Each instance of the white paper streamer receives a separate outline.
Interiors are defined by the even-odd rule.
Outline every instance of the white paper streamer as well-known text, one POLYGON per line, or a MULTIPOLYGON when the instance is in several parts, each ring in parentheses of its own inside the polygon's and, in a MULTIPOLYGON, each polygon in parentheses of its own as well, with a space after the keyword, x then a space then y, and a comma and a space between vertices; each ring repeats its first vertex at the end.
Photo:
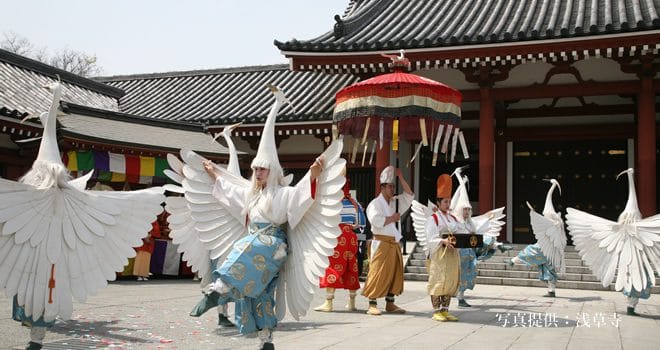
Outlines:
POLYGON ((365 144, 367 138, 368 132, 370 125, 370 117, 368 117, 366 123, 363 135, 361 142, 361 144, 365 144))
POLYGON ((420 151, 423 144, 424 143, 419 143, 413 156, 408 164, 408 168, 409 167, 411 163, 412 164, 418 155, 420 151))
POLYGON ((372 146, 372 148, 369 161, 369 165, 371 165, 373 161, 374 155, 376 151, 376 148, 377 142, 375 139, 372 146))
POLYGON ((379 142, 380 144, 379 149, 382 149, 383 145, 384 133, 384 121, 381 119, 379 122, 379 142))
POLYGON ((442 135, 444 127, 444 124, 440 124, 438 128, 438 130, 435 136, 435 140, 433 150, 432 166, 435 166, 437 162, 437 158, 439 147, 440 142, 442 135))
POLYGON ((464 136, 462 131, 460 131, 459 136, 459 140, 462 151, 465 159, 469 159, 469 155, 464 136))
POLYGON ((457 127, 454 132, 452 140, 451 151, 450 162, 452 163, 454 162, 457 146, 457 142, 459 133, 459 129, 457 127))
POLYGON ((453 125, 449 124, 445 133, 443 144, 441 149, 441 153, 447 153, 448 145, 449 142, 452 135, 451 133, 453 128, 453 125))
POLYGON ((419 121, 420 126, 421 142, 424 146, 428 146, 428 142, 427 135, 425 119, 424 118, 420 118, 419 121))
POLYGON ((358 151, 359 140, 355 139, 354 138, 353 148, 351 156, 351 163, 354 164, 356 159, 357 149, 358 151))

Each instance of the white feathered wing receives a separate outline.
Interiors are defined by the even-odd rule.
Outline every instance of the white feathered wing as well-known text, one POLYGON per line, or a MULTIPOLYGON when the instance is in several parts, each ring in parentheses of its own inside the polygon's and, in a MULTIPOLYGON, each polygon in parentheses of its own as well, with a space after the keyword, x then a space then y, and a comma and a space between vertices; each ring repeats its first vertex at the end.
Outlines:
POLYGON ((433 203, 429 202, 429 206, 428 207, 415 200, 413 200, 411 207, 411 215, 413 222, 413 226, 418 243, 426 254, 428 256, 429 252, 428 241, 427 243, 426 223, 429 217, 433 214, 433 210, 430 206, 433 203))
MULTIPOLYGON (((277 305, 276 310, 278 319, 283 319, 287 307, 290 314, 297 320, 307 312, 320 278, 324 275, 329 263, 328 257, 332 255, 341 231, 338 226, 340 222, 341 201, 343 197, 342 189, 346 179, 342 174, 346 161, 340 157, 343 146, 343 139, 336 139, 324 153, 325 159, 324 168, 317 180, 316 196, 312 205, 297 224, 293 227, 289 226, 287 237, 289 246, 287 259, 279 279, 276 298, 277 305)), ((309 181, 309 172, 299 181, 309 181)))
POLYGON ((502 227, 505 223, 504 218, 506 216, 504 213, 504 207, 500 207, 489 211, 481 215, 470 217, 475 227, 476 233, 480 235, 484 235, 494 237, 498 237, 500 233, 502 227))
POLYGON ((631 223, 620 223, 602 218, 573 208, 567 208, 566 222, 576 248, 583 259, 602 283, 604 287, 610 286, 616 275, 615 289, 630 292, 633 288, 638 291, 644 290, 648 283, 655 286, 655 274, 660 272, 660 214, 631 223))
POLYGON ((74 187, 36 189, 31 185, 0 179, 0 286, 8 297, 17 296, 19 305, 24 305, 26 315, 38 318, 43 315, 45 322, 51 322, 57 315, 67 320, 73 312, 72 297, 81 302, 116 278, 116 272, 122 271, 129 258, 136 256, 133 247, 142 245, 141 239, 151 230, 151 224, 162 210, 161 204, 165 198, 161 187, 128 192, 81 191, 74 187))
MULTIPOLYGON (((234 242, 246 234, 245 223, 245 218, 241 217, 240 209, 231 210, 231 206, 222 204, 212 193, 214 182, 204 170, 202 164, 205 158, 190 150, 182 149, 180 153, 183 162, 174 156, 168 154, 168 162, 171 169, 165 172, 168 177, 181 184, 181 186, 168 186, 166 189, 184 194, 184 197, 168 197, 166 204, 166 209, 171 215, 167 218, 170 225, 170 236, 178 247, 178 251, 184 254, 183 258, 202 279, 202 285, 210 284, 210 276, 212 268, 210 259, 217 259, 221 262, 225 260, 231 249, 234 242)), ((224 178, 245 189, 251 186, 250 182, 236 174, 231 173, 216 165, 224 178)))
POLYGON ((565 248, 567 243, 566 234, 564 228, 564 223, 559 214, 555 212, 549 213, 548 217, 542 215, 535 211, 528 202, 527 204, 530 209, 530 221, 533 233, 544 256, 550 261, 553 266, 560 274, 564 274, 566 269, 565 256, 565 248))

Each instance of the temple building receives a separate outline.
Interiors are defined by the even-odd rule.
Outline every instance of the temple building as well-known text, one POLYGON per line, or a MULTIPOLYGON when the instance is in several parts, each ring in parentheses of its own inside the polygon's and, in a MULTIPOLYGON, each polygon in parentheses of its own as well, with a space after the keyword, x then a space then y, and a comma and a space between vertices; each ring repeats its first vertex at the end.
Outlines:
MULTIPOLYGON (((376 175, 386 164, 399 164, 422 203, 434 196, 436 176, 463 165, 470 165, 466 173, 470 179, 469 192, 476 213, 506 205, 508 223, 501 237, 515 243, 533 242, 525 200, 541 208, 548 185, 540 179, 556 178, 562 186, 562 194, 554 199, 559 211, 570 205, 615 220, 626 202, 627 183, 614 177, 625 168, 634 167, 639 205, 644 216, 655 214, 659 205, 657 181, 658 165, 658 50, 660 46, 660 4, 656 1, 634 0, 609 1, 563 0, 526 1, 504 0, 486 1, 354 0, 335 19, 335 26, 313 38, 274 42, 290 64, 129 75, 86 79, 0 49, 0 176, 15 179, 27 171, 36 155, 41 128, 37 122, 21 120, 48 110, 49 94, 39 87, 60 78, 65 87, 58 133, 60 146, 70 171, 96 170, 98 179, 120 187, 125 182, 145 185, 161 183, 165 155, 189 147, 220 163, 226 161, 226 148, 211 139, 227 125, 244 122, 232 135, 238 149, 246 153, 240 163, 246 177, 250 156, 256 151, 263 123, 274 100, 266 85, 277 85, 293 103, 282 108, 277 120, 276 139, 284 171, 302 176, 318 153, 332 141, 333 111, 336 93, 349 85, 390 71, 385 54, 398 54, 402 48, 412 64, 409 72, 452 86, 463 94, 461 128, 466 136, 469 159, 459 155, 454 163, 442 156, 436 166, 431 166, 431 152, 424 146, 415 162, 410 162, 419 141, 402 142, 397 152, 384 149, 349 162, 348 175, 361 203, 366 204, 375 196, 376 175)), ((346 138, 345 158, 349 159, 355 139, 346 138)))
MULTIPOLYGON (((506 205, 508 224, 503 237, 515 243, 534 242, 529 226, 526 200, 541 208, 549 185, 539 180, 556 177, 562 187, 562 196, 554 199, 560 210, 572 206, 615 220, 626 204, 627 184, 614 178, 620 171, 634 166, 640 211, 645 217, 657 213, 658 203, 657 173, 658 161, 658 94, 660 90, 658 50, 660 46, 660 3, 640 0, 607 1, 565 0, 527 1, 504 0, 484 1, 364 0, 351 1, 343 15, 336 15, 334 27, 314 38, 274 41, 294 71, 354 74, 363 79, 388 72, 388 59, 380 54, 397 54, 401 48, 412 64, 411 72, 444 83, 460 90, 464 98, 461 128, 465 131, 471 155, 469 159, 431 167, 427 150, 411 173, 419 199, 423 202, 432 197, 437 175, 469 163, 470 195, 478 212, 506 205)), ((409 147, 396 153, 379 152, 376 173, 396 156, 405 161, 414 147, 409 147)))

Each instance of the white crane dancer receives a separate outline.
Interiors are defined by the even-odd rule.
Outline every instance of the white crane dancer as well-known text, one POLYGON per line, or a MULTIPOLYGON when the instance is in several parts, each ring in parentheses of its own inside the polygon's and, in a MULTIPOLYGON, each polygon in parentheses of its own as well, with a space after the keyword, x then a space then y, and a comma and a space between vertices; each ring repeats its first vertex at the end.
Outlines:
POLYGON ((56 317, 70 319, 73 310, 72 297, 81 302, 116 278, 116 272, 122 272, 129 259, 137 254, 133 248, 142 245, 141 237, 146 236, 158 214, 163 210, 161 203, 165 200, 163 188, 157 187, 139 191, 121 192, 88 191, 83 189, 91 174, 73 181, 61 159, 56 136, 56 122, 63 86, 57 82, 47 86, 54 93, 49 112, 39 115, 44 128, 37 157, 31 169, 17 182, 0 178, 0 286, 7 296, 14 299, 14 319, 31 328, 31 341, 26 349, 40 349, 47 328, 53 325, 56 317))
MULTIPOLYGON (((171 229, 170 235, 174 244, 178 245, 177 251, 183 254, 183 259, 191 266, 191 270, 201 278, 201 285, 205 286, 217 279, 212 277, 212 271, 225 260, 220 258, 210 259, 210 252, 201 241, 200 234, 195 227, 195 222, 192 216, 186 198, 172 196, 167 199, 166 211, 171 214, 167 219, 171 229)), ((214 139, 223 135, 229 150, 229 158, 226 171, 237 177, 241 177, 237 150, 230 133, 242 124, 242 122, 225 127, 214 139)), ((168 154, 168 162, 172 170, 166 170, 165 174, 173 180, 180 183, 184 180, 183 163, 175 156, 168 154)), ((225 327, 235 327, 228 317, 228 309, 227 304, 218 305, 218 325, 225 327)), ((186 193, 181 186, 165 186, 168 190, 179 193, 186 193)), ((212 193, 212 184, 208 184, 208 193, 212 193)), ((232 239, 240 238, 237 236, 232 239)))
POLYGON ((474 288, 477 274, 476 265, 478 261, 484 261, 492 257, 495 252, 495 248, 498 248, 502 253, 513 248, 509 245, 505 245, 497 241, 499 234, 504 223, 504 207, 494 209, 482 215, 477 216, 473 216, 472 209, 467 190, 468 178, 461 173, 467 166, 456 168, 452 175, 456 176, 459 182, 459 186, 453 196, 450 205, 450 210, 457 219, 456 234, 466 234, 475 233, 483 236, 483 246, 475 248, 459 248, 460 270, 460 280, 458 290, 456 295, 460 307, 472 307, 465 299, 464 294, 466 290, 474 288))
POLYGON ((602 283, 603 287, 607 287, 616 279, 614 288, 618 291, 623 291, 628 298, 627 315, 636 315, 635 308, 640 298, 649 299, 651 289, 655 284, 655 276, 660 270, 660 214, 642 219, 641 213, 638 207, 633 175, 635 170, 630 168, 618 174, 617 178, 624 174, 628 175, 628 199, 624 210, 619 216, 616 222, 609 220, 572 208, 567 208, 567 219, 568 229, 577 250, 582 258, 602 283))
MULTIPOLYGON (((211 257, 223 262, 213 273, 220 278, 208 287, 205 296, 191 312, 191 316, 199 316, 211 308, 231 301, 235 303, 236 324, 242 334, 258 333, 263 349, 273 349, 272 330, 288 311, 296 319, 306 314, 315 288, 328 265, 328 256, 332 254, 341 233, 338 227, 344 178, 341 174, 346 162, 340 158, 343 142, 336 139, 312 165, 309 172, 294 186, 288 186, 290 178, 285 177, 277 156, 275 142, 275 121, 278 111, 287 100, 279 89, 270 86, 276 100, 265 123, 257 153, 252 162, 253 175, 249 181, 234 175, 191 151, 181 150, 183 162, 178 172, 188 207, 191 211, 192 224, 211 257)), ((173 218, 174 222, 185 221, 181 218, 173 218)))
POLYGON ((561 195, 561 187, 556 179, 543 179, 550 182, 551 186, 547 194, 543 210, 541 215, 535 211, 529 202, 525 202, 530 209, 530 220, 533 232, 536 238, 537 242, 524 248, 518 255, 510 260, 509 264, 520 263, 524 263, 528 265, 537 267, 539 272, 539 279, 546 282, 548 286, 548 291, 545 297, 556 297, 556 285, 558 278, 557 269, 561 275, 565 273, 565 267, 564 252, 566 245, 566 236, 564 228, 564 223, 559 212, 555 211, 552 198, 555 189, 558 188, 561 195))

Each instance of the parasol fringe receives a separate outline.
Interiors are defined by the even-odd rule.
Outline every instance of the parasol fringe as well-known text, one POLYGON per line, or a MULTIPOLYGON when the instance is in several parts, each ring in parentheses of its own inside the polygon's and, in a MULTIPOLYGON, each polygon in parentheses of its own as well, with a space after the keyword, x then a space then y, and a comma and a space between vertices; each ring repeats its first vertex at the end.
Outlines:
POLYGON ((420 128, 421 140, 421 144, 425 146, 428 146, 428 142, 426 128, 426 123, 424 118, 420 118, 419 120, 420 128))
POLYGON ((361 166, 364 167, 365 163, 366 154, 367 152, 369 143, 368 142, 364 142, 364 145, 362 157, 361 166))
POLYGON ((434 134, 436 129, 435 126, 435 120, 433 120, 432 122, 431 131, 431 135, 430 140, 432 143, 435 139, 435 134, 434 134))
POLYGON ((450 124, 447 128, 445 134, 443 144, 441 149, 441 153, 446 154, 448 149, 449 140, 450 140, 453 127, 454 126, 450 124))
POLYGON ((469 155, 465 140, 464 135, 462 131, 460 131, 459 136, 459 140, 462 151, 465 159, 469 159, 469 155))
POLYGON ((380 119, 379 124, 379 149, 382 149, 383 145, 384 135, 384 120, 380 119))
POLYGON ((455 159, 456 151, 457 147, 457 143, 459 132, 460 131, 459 128, 456 128, 453 135, 451 149, 451 155, 450 159, 451 163, 453 163, 455 159))
POLYGON ((367 119, 363 135, 362 139, 361 144, 365 144, 367 138, 370 125, 370 121, 371 117, 367 118, 367 119))
POLYGON ((356 160, 356 156, 359 144, 359 140, 355 139, 354 138, 353 149, 351 155, 351 163, 354 164, 356 160))
POLYGON ((423 146, 423 143, 419 143, 413 156, 408 164, 408 167, 414 162, 420 151, 422 146, 423 146))
POLYGON ((378 141, 374 140, 370 156, 369 161, 369 165, 371 165, 373 161, 374 153, 375 155, 377 142, 378 141))
POLYGON ((432 166, 436 166, 437 162, 437 158, 439 146, 443 131, 444 127, 444 124, 440 124, 438 127, 438 132, 437 130, 433 151, 432 166))

